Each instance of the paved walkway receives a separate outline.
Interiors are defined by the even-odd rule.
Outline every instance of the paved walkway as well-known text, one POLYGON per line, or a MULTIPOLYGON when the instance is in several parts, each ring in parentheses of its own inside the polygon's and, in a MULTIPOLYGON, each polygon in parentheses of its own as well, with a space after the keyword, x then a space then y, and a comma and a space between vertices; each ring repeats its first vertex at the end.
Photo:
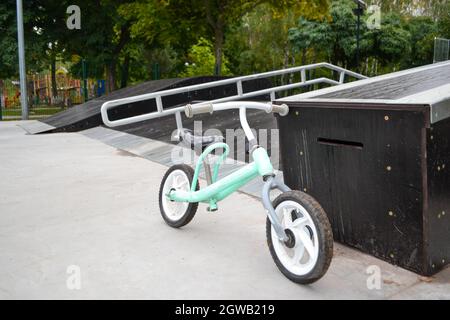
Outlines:
POLYGON ((43 135, 29 135, 14 122, 0 122, 0 271, 0 299, 26 298, 63 299, 98 298, 193 299, 381 299, 389 298, 450 299, 450 268, 431 278, 424 278, 344 246, 335 244, 334 260, 327 274, 321 281, 309 286, 296 285, 283 277, 272 261, 266 245, 264 212, 259 201, 242 193, 235 194, 220 204, 218 213, 210 214, 202 204, 192 223, 179 231, 164 225, 159 213, 157 194, 160 181, 167 167, 116 148, 82 134, 70 133, 43 135), (367 289, 368 271, 369 266, 378 266, 381 271, 380 289, 367 289), (74 277, 79 270, 81 277, 81 289, 68 289, 78 284, 74 277))

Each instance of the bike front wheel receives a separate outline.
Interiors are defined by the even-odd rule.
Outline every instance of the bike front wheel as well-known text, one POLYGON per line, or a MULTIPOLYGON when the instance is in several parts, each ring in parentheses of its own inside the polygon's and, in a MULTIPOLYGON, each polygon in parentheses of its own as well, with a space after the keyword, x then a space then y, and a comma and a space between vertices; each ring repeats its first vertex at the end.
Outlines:
POLYGON ((270 252, 275 263, 280 271, 289 279, 294 282, 302 284, 307 284, 312 283, 320 279, 326 272, 331 262, 333 254, 333 238, 331 226, 327 216, 325 212, 318 202, 312 197, 300 191, 289 191, 278 196, 273 202, 273 206, 280 222, 284 229, 289 239, 286 241, 281 241, 273 228, 269 218, 267 218, 266 229, 267 240, 270 252))

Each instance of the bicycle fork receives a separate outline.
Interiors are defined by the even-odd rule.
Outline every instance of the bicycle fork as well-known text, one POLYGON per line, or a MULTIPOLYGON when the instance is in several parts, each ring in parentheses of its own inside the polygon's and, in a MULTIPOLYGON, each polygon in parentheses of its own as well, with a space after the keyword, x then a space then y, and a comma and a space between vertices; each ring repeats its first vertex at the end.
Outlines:
POLYGON ((275 176, 270 176, 265 178, 265 182, 262 191, 262 199, 263 205, 267 212, 270 221, 277 235, 280 240, 285 242, 289 240, 289 238, 286 233, 272 205, 270 198, 270 191, 276 189, 277 189, 283 192, 287 192, 292 190, 288 186, 281 182, 275 180, 275 176))

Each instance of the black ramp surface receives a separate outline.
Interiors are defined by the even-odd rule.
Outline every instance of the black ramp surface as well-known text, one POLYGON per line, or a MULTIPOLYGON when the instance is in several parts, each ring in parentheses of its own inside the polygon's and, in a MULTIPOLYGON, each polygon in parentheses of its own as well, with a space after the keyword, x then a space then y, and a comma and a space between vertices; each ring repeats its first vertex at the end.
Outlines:
POLYGON ((150 81, 138 85, 118 90, 111 93, 106 96, 97 98, 76 106, 45 119, 41 121, 56 128, 54 131, 77 131, 77 129, 82 129, 82 123, 79 122, 87 121, 86 122, 87 127, 92 127, 87 123, 94 122, 100 116, 100 107, 105 101, 127 97, 132 95, 136 95, 154 92, 174 87, 178 84, 185 82, 181 79, 165 79, 163 80, 150 81))
POLYGON ((167 79, 163 80, 158 80, 145 82, 134 86, 114 91, 107 95, 94 99, 82 104, 73 107, 41 121, 57 128, 97 115, 100 111, 100 106, 106 101, 128 97, 134 95, 138 95, 163 90, 167 88, 175 87, 177 83, 184 82, 180 79, 167 79))
POLYGON ((371 83, 342 90, 340 90, 327 94, 314 96, 315 98, 328 99, 398 99, 450 83, 450 64, 437 68, 421 70, 417 72, 396 77, 386 80, 371 83))
MULTIPOLYGON (((208 114, 198 115, 191 119, 186 118, 183 113, 182 118, 184 127, 192 130, 196 129, 204 132, 210 129, 217 129, 226 138, 226 142, 234 147, 234 158, 236 158, 238 143, 242 143, 245 137, 242 131, 235 129, 241 129, 239 117, 239 112, 236 110, 229 110, 212 113, 212 115, 208 114), (233 131, 234 135, 230 134, 230 130, 233 131), (229 133, 227 137, 227 130, 229 129, 229 133), (194 122, 198 123, 194 127, 194 122)), ((175 116, 168 116, 160 118, 144 121, 137 123, 113 128, 116 130, 143 137, 154 139, 168 143, 176 144, 179 143, 172 138, 176 128, 175 116)), ((277 123, 274 116, 263 111, 255 110, 247 110, 247 118, 250 125, 253 129, 257 130, 258 135, 262 136, 260 143, 268 149, 270 156, 272 143, 278 144, 278 135, 272 135, 272 129, 277 129, 277 123)), ((245 160, 248 161, 248 154, 245 160)))
MULTIPOLYGON (((42 126, 32 133, 73 132, 87 129, 103 124, 100 112, 101 105, 107 101, 149 93, 219 80, 225 78, 208 76, 180 79, 167 79, 147 82, 115 91, 105 96, 97 98, 59 113, 41 121, 54 128, 42 126)), ((240 127, 238 111, 231 111, 217 112, 212 115, 200 115, 191 120, 182 115, 184 128, 200 130, 204 132, 210 129, 219 130, 234 150, 231 154, 236 159, 238 149, 245 141, 244 131, 239 131, 240 127), (194 120, 202 125, 194 127, 194 120)), ((139 136, 174 144, 179 143, 172 138, 176 125, 175 117, 173 115, 113 128, 113 129, 139 136)), ((212 88, 190 91, 161 98, 165 109, 196 102, 211 100, 238 94, 235 83, 212 88)), ((278 128, 274 116, 263 112, 248 109, 248 119, 251 126, 261 134, 263 146, 267 147, 270 155, 272 137, 270 129, 278 128)), ((109 111, 109 118, 115 120, 155 111, 157 110, 155 98, 143 101, 119 106, 109 111)), ((273 87, 270 79, 257 79, 243 82, 243 91, 248 92, 273 87)), ((270 101, 269 95, 262 95, 248 100, 257 101, 270 101)), ((237 160, 248 160, 248 154, 243 158, 241 157, 237 160)), ((278 134, 273 137, 278 145, 278 134)))
MULTIPOLYGON (((223 77, 197 77, 181 79, 167 79, 147 82, 137 85, 115 91, 105 96, 95 99, 74 107, 43 120, 43 122, 56 128, 49 130, 43 132, 53 132, 78 131, 94 127, 102 124, 100 112, 101 105, 107 101, 144 94, 165 90, 205 83, 223 79, 223 77)), ((194 101, 205 101, 220 98, 237 94, 236 84, 229 84, 207 89, 188 91, 162 98, 164 108, 169 108, 177 105, 184 104, 194 101)), ((132 103, 117 107, 109 112, 110 119, 114 120, 128 117, 150 112, 156 111, 156 103, 155 99, 148 99, 148 100, 132 103)), ((268 79, 258 79, 256 80, 250 80, 243 83, 244 92, 264 89, 272 86, 268 79)), ((268 96, 262 96, 261 99, 268 100, 268 96)))

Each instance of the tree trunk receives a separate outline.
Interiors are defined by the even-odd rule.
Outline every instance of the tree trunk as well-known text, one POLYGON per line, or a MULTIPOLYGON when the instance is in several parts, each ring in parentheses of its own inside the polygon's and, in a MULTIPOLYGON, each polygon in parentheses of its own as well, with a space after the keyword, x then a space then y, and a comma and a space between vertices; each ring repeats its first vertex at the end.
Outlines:
MULTIPOLYGON (((283 69, 286 69, 288 67, 289 61, 289 51, 287 43, 286 43, 283 51, 284 53, 283 65, 283 69)), ((286 79, 286 74, 282 74, 281 79, 281 85, 282 85, 286 84, 285 77, 286 79)))
POLYGON ((224 40, 223 27, 220 25, 215 28, 215 41, 214 45, 215 57, 215 67, 214 74, 218 76, 220 76, 222 72, 222 58, 223 44, 224 40))
POLYGON ((301 65, 306 65, 307 57, 307 50, 305 49, 302 50, 301 59, 301 65))
POLYGON ((366 75, 370 74, 368 73, 369 71, 368 72, 369 66, 369 57, 367 57, 364 63, 364 65, 362 70, 362 74, 366 75))
POLYGON ((117 80, 117 74, 116 69, 120 53, 125 46, 130 40, 130 32, 129 28, 131 24, 127 23, 121 26, 121 31, 119 41, 114 50, 113 51, 112 57, 106 71, 108 84, 107 85, 108 92, 111 92, 117 89, 116 78, 117 80))
POLYGON ((56 57, 54 56, 52 56, 51 61, 51 91, 52 95, 51 99, 52 103, 54 99, 58 96, 56 78, 56 57))
POLYGON ((106 71, 107 75, 107 92, 109 93, 117 89, 116 84, 116 62, 114 61, 112 61, 107 67, 106 71))
POLYGON ((129 54, 127 54, 124 59, 124 61, 122 65, 121 80, 120 84, 120 88, 125 88, 127 85, 129 73, 129 66, 130 58, 129 54))

